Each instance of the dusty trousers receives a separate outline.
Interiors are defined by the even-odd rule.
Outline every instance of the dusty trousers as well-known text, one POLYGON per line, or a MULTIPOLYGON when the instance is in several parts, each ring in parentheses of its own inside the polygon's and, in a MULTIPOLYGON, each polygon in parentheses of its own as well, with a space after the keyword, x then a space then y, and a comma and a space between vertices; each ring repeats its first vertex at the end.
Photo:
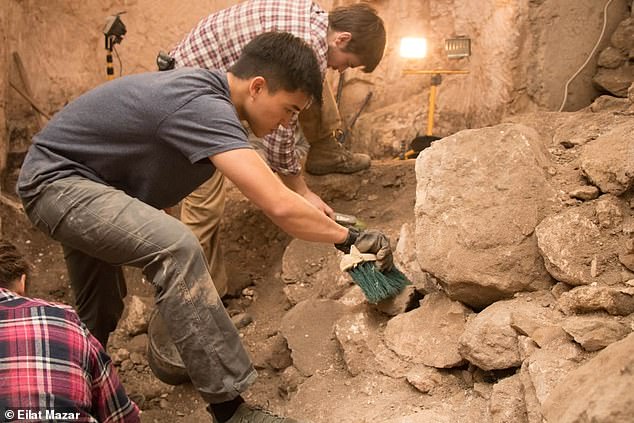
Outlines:
POLYGON ((155 302, 189 373, 193 384, 206 402, 216 403, 231 400, 241 393, 254 381, 256 374, 250 359, 217 293, 208 270, 205 257, 195 236, 178 220, 112 187, 80 177, 69 177, 49 184, 34 198, 24 201, 25 211, 35 225, 63 245, 66 256, 73 256, 67 262, 73 288, 77 293, 78 311, 82 320, 87 316, 86 324, 91 331, 103 333, 115 327, 123 306, 122 299, 125 292, 120 266, 127 265, 141 268, 145 277, 155 287, 155 302))

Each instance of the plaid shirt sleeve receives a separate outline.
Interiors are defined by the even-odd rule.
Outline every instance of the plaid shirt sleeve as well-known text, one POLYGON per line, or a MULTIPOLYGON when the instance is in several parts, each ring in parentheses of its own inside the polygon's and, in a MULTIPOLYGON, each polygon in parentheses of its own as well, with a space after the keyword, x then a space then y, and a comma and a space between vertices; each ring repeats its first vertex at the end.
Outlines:
MULTIPOLYGON (((176 67, 188 66, 227 70, 238 59, 243 47, 255 36, 268 31, 280 31, 289 32, 309 43, 315 51, 323 76, 327 67, 327 42, 328 14, 318 5, 310 0, 248 0, 212 14, 200 21, 197 25, 171 52, 176 61, 176 67)), ((298 174, 301 170, 299 158, 295 150, 295 134, 298 123, 296 119, 288 129, 280 127, 277 131, 264 138, 263 143, 268 163, 274 171, 284 174, 298 174)))
POLYGON ((90 366, 89 364, 92 382, 92 400, 93 410, 99 422, 106 423, 135 423, 140 421, 139 416, 139 411, 136 405, 129 399, 120 382, 111 360, 99 342, 86 330, 88 343, 90 350, 89 354, 90 366))

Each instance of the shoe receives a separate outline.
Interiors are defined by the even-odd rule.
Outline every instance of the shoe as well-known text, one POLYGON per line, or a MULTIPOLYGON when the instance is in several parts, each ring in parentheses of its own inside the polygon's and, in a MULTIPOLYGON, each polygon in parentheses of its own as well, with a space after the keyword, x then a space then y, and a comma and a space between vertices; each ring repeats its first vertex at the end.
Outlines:
POLYGON ((371 161, 369 155, 358 153, 353 153, 347 150, 332 136, 326 139, 312 143, 309 150, 306 163, 306 171, 311 174, 316 175, 323 175, 333 173, 340 173, 351 174, 369 168, 371 161))
MULTIPOLYGON (((226 423, 303 423, 294 419, 281 417, 260 409, 249 407, 246 403, 242 403, 238 408, 234 414, 226 423)), ((213 423, 216 423, 215 418, 213 423)))

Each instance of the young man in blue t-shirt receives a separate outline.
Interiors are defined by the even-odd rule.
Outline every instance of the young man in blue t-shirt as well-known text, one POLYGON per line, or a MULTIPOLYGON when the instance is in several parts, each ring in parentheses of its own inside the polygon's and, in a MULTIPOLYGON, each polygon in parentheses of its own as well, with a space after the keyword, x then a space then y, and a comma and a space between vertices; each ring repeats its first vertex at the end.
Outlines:
POLYGON ((356 232, 343 228, 284 185, 250 146, 240 120, 245 120, 259 138, 281 126, 286 126, 312 101, 321 102, 322 78, 314 52, 304 41, 288 33, 266 33, 253 39, 244 49, 241 58, 226 72, 202 69, 184 69, 124 77, 98 87, 65 106, 42 131, 35 136, 20 173, 17 189, 32 223, 62 244, 79 315, 104 346, 121 315, 125 290, 121 265, 138 266, 156 289, 156 303, 193 382, 217 422, 293 422, 245 406, 240 395, 255 379, 256 373, 237 332, 221 302, 208 271, 204 254, 195 236, 182 223, 160 210, 174 205, 217 171, 222 172, 238 189, 284 231, 302 240, 333 243, 344 250, 355 244, 361 251, 377 254, 379 267, 389 268, 392 262, 389 241, 380 231, 356 232))

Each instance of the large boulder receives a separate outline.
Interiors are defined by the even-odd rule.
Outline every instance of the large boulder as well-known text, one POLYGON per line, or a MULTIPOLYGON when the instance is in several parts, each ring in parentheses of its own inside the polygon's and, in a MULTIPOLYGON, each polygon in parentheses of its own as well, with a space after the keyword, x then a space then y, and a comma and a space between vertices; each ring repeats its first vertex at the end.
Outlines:
POLYGON ((551 166, 547 150, 537 132, 523 125, 504 124, 488 128, 462 131, 435 143, 417 158, 416 169, 418 186, 415 210, 416 218, 417 257, 422 269, 434 275, 440 282, 450 297, 477 308, 483 308, 497 300, 511 297, 516 292, 542 289, 550 287, 551 279, 538 252, 534 229, 541 220, 550 213, 555 203, 556 193, 549 181, 548 170, 551 166))

